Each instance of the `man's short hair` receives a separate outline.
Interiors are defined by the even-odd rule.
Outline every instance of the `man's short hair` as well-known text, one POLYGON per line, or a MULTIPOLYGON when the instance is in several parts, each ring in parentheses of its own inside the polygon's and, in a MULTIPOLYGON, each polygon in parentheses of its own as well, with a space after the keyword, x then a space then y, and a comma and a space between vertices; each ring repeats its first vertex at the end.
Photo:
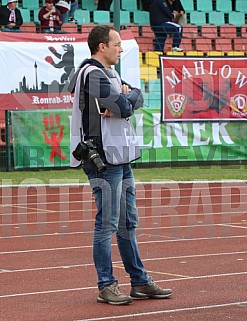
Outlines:
POLYGON ((111 30, 114 30, 118 32, 118 31, 115 27, 107 25, 98 25, 91 30, 88 36, 88 40, 87 40, 89 48, 91 52, 91 54, 95 54, 98 50, 98 47, 100 43, 105 43, 106 45, 109 41, 109 34, 111 30))

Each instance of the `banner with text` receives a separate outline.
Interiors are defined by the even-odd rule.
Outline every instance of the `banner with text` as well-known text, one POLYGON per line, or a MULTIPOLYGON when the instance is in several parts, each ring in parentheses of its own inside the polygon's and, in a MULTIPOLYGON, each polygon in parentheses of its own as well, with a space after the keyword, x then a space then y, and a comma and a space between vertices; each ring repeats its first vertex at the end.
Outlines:
MULTIPOLYGON (((209 161, 238 161, 247 159, 247 127, 245 123, 223 122, 197 122, 175 123, 160 123, 160 110, 151 110, 144 108, 135 113, 132 119, 136 129, 142 156, 136 163, 163 162, 209 161)), ((26 168, 61 167, 69 167, 69 154, 71 109, 66 109, 62 110, 13 111, 11 111, 12 121, 13 142, 14 156, 14 165, 15 169, 26 168)))
MULTIPOLYGON (((71 34, 51 35, 45 34, 13 33, 10 38, 9 33, 0 33, 0 59, 2 76, 4 80, 0 84, 0 121, 4 119, 4 110, 22 109, 26 110, 33 109, 51 109, 72 108, 73 95, 67 90, 69 82, 75 71, 83 60, 90 57, 90 52, 87 43, 87 34, 71 34)), ((130 83, 134 86, 140 87, 139 48, 132 34, 129 30, 122 30, 121 33, 123 52, 121 56, 121 78, 130 83)))
POLYGON ((162 96, 161 121, 219 121, 226 121, 247 120, 247 57, 236 58, 238 57, 224 57, 224 59, 217 57, 170 57, 160 56, 161 64, 162 86, 163 98, 162 96))

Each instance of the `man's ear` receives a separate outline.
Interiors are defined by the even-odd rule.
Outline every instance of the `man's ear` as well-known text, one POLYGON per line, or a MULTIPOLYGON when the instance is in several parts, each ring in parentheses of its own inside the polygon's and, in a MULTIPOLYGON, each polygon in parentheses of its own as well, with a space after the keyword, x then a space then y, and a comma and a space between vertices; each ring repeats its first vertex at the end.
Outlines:
POLYGON ((99 43, 99 47, 98 45, 99 49, 99 51, 104 52, 105 50, 105 46, 107 45, 103 43, 99 43))

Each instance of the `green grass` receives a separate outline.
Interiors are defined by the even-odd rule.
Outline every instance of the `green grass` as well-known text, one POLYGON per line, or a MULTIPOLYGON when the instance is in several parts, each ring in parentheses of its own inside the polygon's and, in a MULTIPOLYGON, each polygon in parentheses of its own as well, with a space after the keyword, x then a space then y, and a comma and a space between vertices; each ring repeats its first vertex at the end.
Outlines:
MULTIPOLYGON (((173 167, 163 166, 148 168, 133 168, 136 181, 144 182, 153 181, 186 181, 207 180, 211 181, 226 180, 247 180, 247 170, 246 172, 247 165, 213 165, 207 166, 203 165, 201 166, 185 166, 173 167)), ((0 172, 0 185, 33 184, 46 184, 55 183, 59 184, 68 183, 83 183, 88 182, 87 178, 81 169, 61 169, 57 170, 46 170, 26 171, 0 172)))

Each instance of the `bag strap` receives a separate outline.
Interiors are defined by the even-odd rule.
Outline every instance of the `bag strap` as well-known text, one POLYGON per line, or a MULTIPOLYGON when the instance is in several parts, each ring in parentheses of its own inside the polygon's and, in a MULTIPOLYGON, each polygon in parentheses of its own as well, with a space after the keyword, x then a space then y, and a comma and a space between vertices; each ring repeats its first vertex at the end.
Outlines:
MULTIPOLYGON (((78 106, 81 112, 81 122, 80 133, 81 141, 83 141, 84 134, 83 129, 83 123, 82 119, 83 115, 83 110, 85 107, 85 82, 86 78, 90 71, 90 69, 92 70, 97 68, 96 66, 89 64, 88 64, 81 68, 77 74, 76 86, 80 86, 79 93, 79 99, 78 106)), ((96 97, 95 100, 96 102, 96 97)))

